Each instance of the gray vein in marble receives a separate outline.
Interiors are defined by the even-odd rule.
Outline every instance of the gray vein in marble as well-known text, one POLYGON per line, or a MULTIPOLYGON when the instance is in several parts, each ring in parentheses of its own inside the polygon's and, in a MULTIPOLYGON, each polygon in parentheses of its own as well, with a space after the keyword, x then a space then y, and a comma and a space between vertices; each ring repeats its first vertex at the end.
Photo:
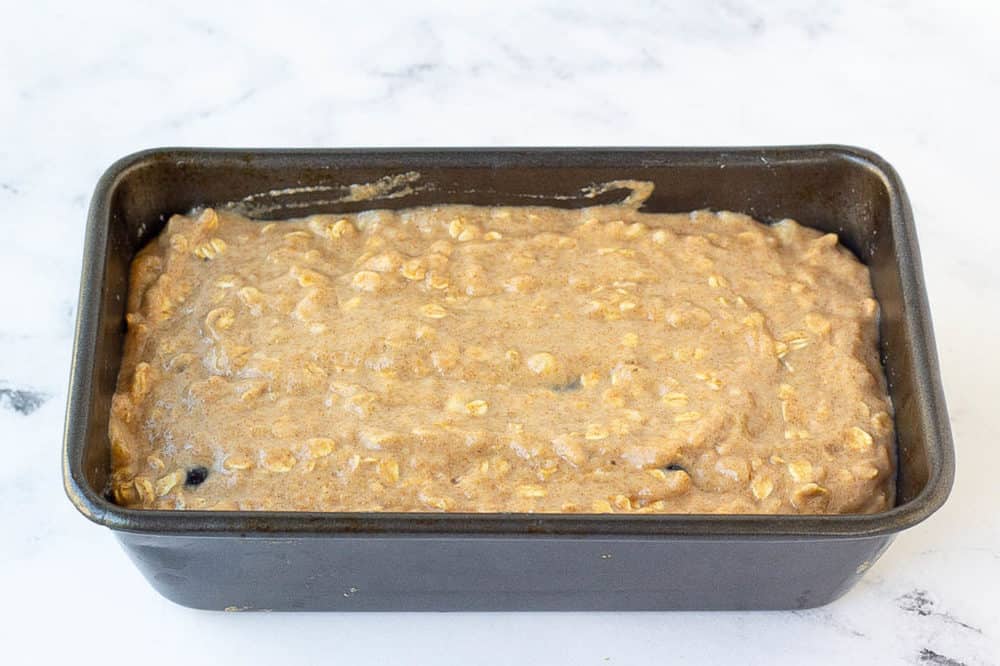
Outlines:
POLYGON ((941 666, 966 666, 965 662, 954 659, 941 654, 927 648, 923 648, 918 655, 918 663, 923 664, 931 664, 941 666))
POLYGON ((755 36, 760 35, 764 30, 765 26, 765 22, 762 16, 754 10, 756 8, 748 7, 746 3, 732 2, 724 2, 719 5, 725 14, 733 18, 736 23, 744 27, 750 35, 755 36))
POLYGON ((862 638, 866 639, 870 637, 865 633, 843 621, 831 610, 827 607, 821 607, 812 609, 798 610, 793 612, 794 616, 802 620, 809 622, 819 622, 833 629, 846 637, 862 638))
POLYGON ((11 410, 25 416, 29 415, 37 409, 48 400, 49 396, 41 392, 24 388, 12 388, 4 386, 0 388, 0 406, 11 410))
POLYGON ((960 620, 949 613, 935 610, 935 603, 930 597, 928 591, 921 589, 915 589, 897 598, 897 602, 901 610, 923 617, 936 617, 947 623, 951 623, 982 635, 982 630, 974 626, 960 620))
POLYGON ((256 88, 251 88, 232 98, 223 100, 196 110, 184 113, 167 120, 164 126, 171 129, 176 129, 194 120, 203 120, 214 116, 222 112, 228 112, 248 101, 256 95, 258 91, 256 88))
POLYGON ((391 100, 405 89, 421 85, 428 79, 445 69, 443 64, 436 62, 421 62, 405 66, 399 69, 369 69, 366 73, 385 82, 385 87, 381 94, 372 97, 369 101, 374 102, 382 102, 391 100))
POLYGON ((373 70, 374 74, 380 77, 394 79, 411 79, 416 78, 428 72, 432 72, 440 67, 439 63, 427 62, 418 62, 403 67, 397 70, 373 70))

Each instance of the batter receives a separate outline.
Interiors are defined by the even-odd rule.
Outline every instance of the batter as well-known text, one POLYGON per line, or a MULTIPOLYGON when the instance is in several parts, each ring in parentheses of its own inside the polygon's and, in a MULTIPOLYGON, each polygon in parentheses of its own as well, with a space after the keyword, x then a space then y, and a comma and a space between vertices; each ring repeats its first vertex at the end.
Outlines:
POLYGON ((159 509, 624 513, 868 513, 889 509, 894 501, 893 419, 876 347, 878 310, 867 270, 836 238, 786 220, 770 227, 737 213, 648 214, 626 204, 579 208, 442 206, 263 222, 209 209, 171 218, 163 233, 139 253, 131 268, 125 351, 111 412, 112 496, 123 506, 159 509))

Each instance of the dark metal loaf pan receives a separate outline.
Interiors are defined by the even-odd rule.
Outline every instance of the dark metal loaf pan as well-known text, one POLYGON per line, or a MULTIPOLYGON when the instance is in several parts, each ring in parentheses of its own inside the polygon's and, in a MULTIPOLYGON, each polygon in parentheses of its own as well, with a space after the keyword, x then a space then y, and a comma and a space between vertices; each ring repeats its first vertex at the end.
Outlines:
POLYGON ((113 165, 100 180, 90 207, 64 443, 64 484, 71 500, 90 520, 110 527, 156 590, 180 604, 204 609, 385 610, 787 609, 822 605, 845 593, 884 551, 897 533, 925 519, 944 503, 953 479, 953 452, 909 202, 895 171, 875 154, 851 147, 818 146, 781 148, 625 149, 265 150, 161 149, 132 154, 113 165), (897 506, 878 515, 810 516, 428 514, 213 512, 127 510, 102 498, 109 467, 107 430, 109 406, 120 362, 128 265, 138 249, 160 231, 169 215, 203 204, 219 205, 263 192, 250 200, 261 213, 286 218, 322 211, 454 202, 485 204, 530 202, 581 207, 594 200, 558 199, 591 184, 626 178, 653 181, 657 187, 645 207, 654 212, 709 208, 742 211, 768 222, 790 216, 807 225, 834 233, 871 267, 875 292, 882 305, 881 350, 896 411, 899 469, 897 506), (434 186, 411 195, 363 203, 326 203, 346 186, 412 170, 420 174, 419 184, 434 186))

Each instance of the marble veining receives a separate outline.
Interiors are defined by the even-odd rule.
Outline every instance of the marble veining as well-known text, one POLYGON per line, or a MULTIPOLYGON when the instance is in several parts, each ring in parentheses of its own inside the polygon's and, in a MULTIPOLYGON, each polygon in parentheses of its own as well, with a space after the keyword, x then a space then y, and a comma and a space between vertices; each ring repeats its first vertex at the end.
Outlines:
POLYGON ((13 388, 0 386, 0 405, 23 415, 29 415, 41 406, 50 397, 46 394, 25 388, 13 388))
POLYGON ((5 630, 4 662, 248 663, 312 662, 338 658, 346 663, 521 664, 525 663, 636 664, 659 660, 682 663, 983 665, 1000 663, 1000 483, 998 390, 1000 322, 1000 226, 992 209, 1000 111, 1000 10, 995 3, 762 1, 602 3, 582 2, 410 3, 373 0, 362 5, 238 3, 64 3, 42 1, 5 4, 0 29, 0 497, 5 522, 0 544, 0 624, 5 630), (956 487, 947 505, 925 523, 901 535, 851 592, 828 607, 794 612, 375 615, 202 613, 173 606, 150 589, 108 533, 80 517, 64 497, 58 461, 80 270, 83 225, 90 194, 103 169, 124 154, 152 146, 758 145, 821 142, 855 143, 881 152, 899 170, 912 198, 958 456, 956 487))

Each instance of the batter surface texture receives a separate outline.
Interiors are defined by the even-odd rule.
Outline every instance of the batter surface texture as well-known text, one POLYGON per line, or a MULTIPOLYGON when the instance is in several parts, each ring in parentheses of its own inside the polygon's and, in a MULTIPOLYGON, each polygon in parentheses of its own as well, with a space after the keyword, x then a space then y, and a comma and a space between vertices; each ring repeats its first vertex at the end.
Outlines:
POLYGON ((171 218, 165 231, 132 262, 125 351, 110 419, 113 498, 124 506, 171 509, 641 513, 818 513, 877 512, 892 507, 894 495, 893 421, 877 350, 877 313, 867 269, 832 236, 786 220, 770 227, 735 213, 647 214, 622 204, 570 210, 542 207, 480 207, 453 205, 263 222, 209 209, 171 218))

